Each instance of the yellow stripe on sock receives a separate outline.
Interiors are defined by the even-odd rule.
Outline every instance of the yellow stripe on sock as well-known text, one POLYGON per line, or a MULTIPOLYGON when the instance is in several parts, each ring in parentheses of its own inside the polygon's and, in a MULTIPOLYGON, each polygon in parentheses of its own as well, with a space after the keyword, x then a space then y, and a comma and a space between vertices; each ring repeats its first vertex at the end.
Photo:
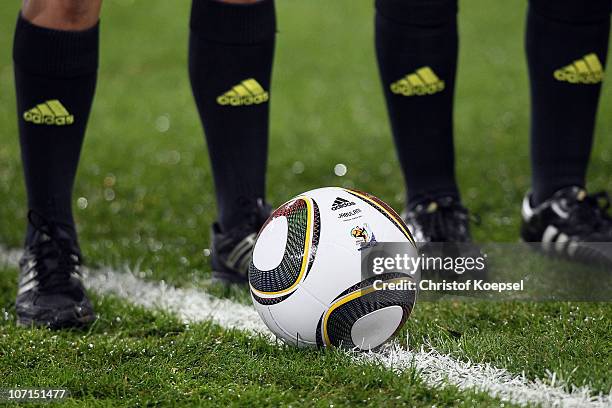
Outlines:
POLYGON ((48 104, 39 104, 38 106, 37 104, 37 109, 41 112, 42 116, 48 116, 53 117, 55 116, 52 110, 46 105, 48 104))
POLYGON ((46 103, 56 116, 69 116, 70 114, 61 103, 57 100, 51 100, 46 102, 46 103))
POLYGON ((603 68, 601 64, 599 59, 595 53, 592 53, 585 56, 584 59, 592 71, 596 73, 601 72, 603 72, 603 68))
POLYGON ((420 79, 418 75, 414 74, 411 74, 406 77, 406 78, 410 83, 412 86, 416 87, 420 87, 424 86, 424 84, 422 80, 420 79))
POLYGON ((590 72, 589 68, 584 60, 577 60, 573 62, 579 74, 589 74, 590 72))
POLYGON ((235 86, 234 86, 232 90, 240 97, 251 96, 251 95, 248 89, 240 84, 235 86))
POLYGON ((427 84, 434 84, 440 81, 438 77, 433 71, 430 67, 426 66, 417 70, 416 72, 421 79, 427 84))
POLYGON ((265 91, 257 81, 251 78, 244 81, 242 81, 241 85, 242 85, 247 89, 254 95, 258 95, 264 93, 265 93, 265 91))

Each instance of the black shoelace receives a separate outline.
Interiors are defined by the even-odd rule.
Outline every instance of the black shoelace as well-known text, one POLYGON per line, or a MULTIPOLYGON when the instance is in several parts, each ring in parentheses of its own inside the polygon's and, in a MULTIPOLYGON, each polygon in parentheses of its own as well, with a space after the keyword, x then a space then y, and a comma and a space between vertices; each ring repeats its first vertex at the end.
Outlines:
POLYGON ((39 214, 30 211, 27 218, 37 233, 42 235, 42 239, 40 239, 34 244, 28 248, 34 259, 34 269, 37 271, 36 278, 39 282, 41 290, 46 291, 66 288, 66 283, 70 278, 73 273, 81 274, 79 269, 82 262, 82 257, 78 249, 73 241, 67 238, 62 237, 60 231, 62 225, 51 223, 39 214))

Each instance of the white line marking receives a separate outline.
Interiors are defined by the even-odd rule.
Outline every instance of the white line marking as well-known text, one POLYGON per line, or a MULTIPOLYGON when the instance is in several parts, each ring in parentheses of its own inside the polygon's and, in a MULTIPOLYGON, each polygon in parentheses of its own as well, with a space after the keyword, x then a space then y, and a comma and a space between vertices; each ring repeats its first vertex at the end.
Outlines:
MULTIPOLYGON (((486 393, 501 400, 521 405, 538 405, 550 407, 612 407, 612 393, 607 395, 600 394, 596 395, 586 386, 580 387, 571 386, 571 391, 565 391, 566 384, 555 381, 555 374, 551 375, 548 381, 538 379, 534 381, 488 364, 478 364, 458 360, 433 350, 410 351, 403 349, 396 344, 391 344, 378 353, 359 354, 355 356, 356 361, 362 363, 379 363, 392 370, 399 373, 407 369, 416 368, 425 383, 433 387, 441 387, 451 384, 462 390, 474 390, 486 393)), ((140 306, 151 309, 161 309, 174 313, 186 322, 212 321, 227 329, 236 329, 262 335, 271 339, 270 333, 252 307, 240 304, 227 299, 216 298, 200 290, 176 288, 161 282, 157 283, 144 281, 129 272, 117 272, 109 267, 89 272, 85 282, 89 289, 103 295, 108 294, 114 295, 140 306)), ((19 251, 8 251, 0 247, 0 265, 6 264, 15 268, 19 255, 19 251)))
POLYGON ((19 260, 23 251, 17 250, 8 250, 0 245, 0 267, 4 266, 17 267, 19 266, 19 260))
POLYGON ((163 282, 154 283, 141 280, 132 273, 122 273, 116 272, 109 268, 104 268, 94 273, 89 273, 85 282, 87 287, 101 294, 113 294, 130 302, 148 309, 161 309, 174 313, 185 322, 199 322, 211 320, 225 328, 244 330, 257 334, 261 334, 271 338, 271 334, 254 308, 234 302, 228 299, 217 298, 197 289, 188 289, 176 288, 163 282))
POLYGON ((368 361, 379 361, 385 366, 397 372, 415 367, 427 384, 433 387, 438 387, 450 384, 464 390, 475 390, 486 393, 501 400, 521 405, 540 405, 544 407, 612 407, 612 395, 594 394, 587 386, 579 387, 571 386, 571 392, 564 391, 566 384, 555 380, 556 376, 552 373, 546 382, 540 379, 533 381, 526 378, 522 375, 515 375, 504 369, 495 367, 487 363, 479 364, 457 360, 448 355, 441 354, 435 350, 427 351, 407 351, 394 343, 377 353, 371 353, 363 357, 368 361))

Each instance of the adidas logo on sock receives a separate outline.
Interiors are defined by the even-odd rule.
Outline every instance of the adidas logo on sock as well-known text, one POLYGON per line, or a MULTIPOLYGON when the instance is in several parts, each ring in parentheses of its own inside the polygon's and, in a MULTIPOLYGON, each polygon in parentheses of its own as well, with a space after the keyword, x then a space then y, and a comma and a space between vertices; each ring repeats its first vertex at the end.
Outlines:
POLYGON ((598 57, 595 53, 590 53, 580 59, 576 60, 571 64, 554 71, 554 78, 560 81, 567 82, 575 84, 579 83, 584 84, 593 84, 601 82, 603 80, 604 72, 602 65, 598 57))
POLYGON ((261 85, 254 79, 250 78, 243 81, 217 98, 217 102, 221 105, 241 106, 265 103, 269 100, 269 93, 265 91, 261 85))
POLYGON ((339 209, 351 206, 356 205, 355 202, 349 201, 345 199, 338 197, 334 200, 334 201, 331 208, 332 211, 340 210, 339 209))
POLYGON ((391 84, 390 88, 393 93, 406 96, 434 94, 442 91, 445 87, 445 82, 439 78, 429 66, 425 66, 416 70, 416 71, 407 75, 403 78, 391 84))
POLYGON ((23 113, 23 118, 26 122, 30 122, 35 124, 54 125, 59 126, 70 125, 74 123, 74 116, 70 114, 60 101, 56 99, 46 101, 23 113))

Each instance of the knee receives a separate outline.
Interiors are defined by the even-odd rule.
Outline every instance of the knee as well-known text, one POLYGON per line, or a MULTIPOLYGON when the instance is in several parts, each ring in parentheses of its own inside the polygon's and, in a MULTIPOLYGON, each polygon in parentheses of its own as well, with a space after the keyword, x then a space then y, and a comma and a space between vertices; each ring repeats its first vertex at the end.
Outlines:
POLYGON ((81 30, 89 28, 96 24, 99 18, 101 3, 102 0, 25 0, 22 10, 23 17, 34 24, 49 28, 64 30, 81 30))
POLYGON ((456 21, 457 7, 457 0, 376 0, 375 5, 378 14, 388 19, 403 24, 422 26, 439 26, 456 21))
POLYGON ((611 0, 592 0, 581 2, 578 7, 575 0, 557 0, 553 1, 547 0, 529 0, 530 9, 543 17, 554 20, 567 23, 574 23, 581 24, 598 22, 609 19, 612 5, 611 0))
POLYGON ((86 0, 87 1, 79 0, 61 0, 58 5, 57 12, 60 20, 65 23, 71 25, 79 25, 83 23, 93 11, 94 5, 95 2, 86 0))
POLYGON ((190 24, 192 47, 201 40, 206 41, 211 41, 228 44, 257 44, 269 41, 273 41, 276 30, 276 23, 275 0, 192 0, 190 24))

